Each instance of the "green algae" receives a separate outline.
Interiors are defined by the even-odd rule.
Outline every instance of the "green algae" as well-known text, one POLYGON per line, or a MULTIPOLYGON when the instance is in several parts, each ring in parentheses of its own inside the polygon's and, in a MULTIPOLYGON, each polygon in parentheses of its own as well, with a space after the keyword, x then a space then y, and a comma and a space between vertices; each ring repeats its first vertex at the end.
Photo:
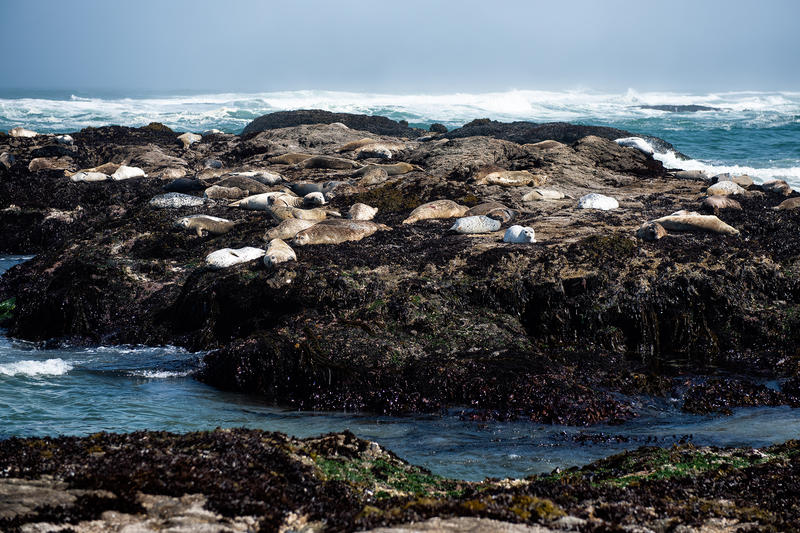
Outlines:
POLYGON ((10 320, 13 316, 14 311, 16 307, 16 299, 17 298, 13 297, 0 302, 0 321, 10 320))

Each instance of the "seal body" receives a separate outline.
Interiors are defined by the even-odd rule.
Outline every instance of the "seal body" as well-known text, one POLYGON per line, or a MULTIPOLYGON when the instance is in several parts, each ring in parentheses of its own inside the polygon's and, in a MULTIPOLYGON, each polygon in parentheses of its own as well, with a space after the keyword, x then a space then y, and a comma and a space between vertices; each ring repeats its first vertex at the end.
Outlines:
POLYGON ((674 176, 679 179, 705 180, 710 179, 704 170, 680 170, 682 171, 675 172, 674 176))
POLYGON ((74 139, 69 135, 59 135, 55 137, 56 142, 59 144, 71 146, 74 142, 74 139))
POLYGON ((0 155, 0 164, 7 169, 10 169, 13 164, 14 164, 15 158, 12 153, 6 152, 2 152, 0 155))
POLYGON ((653 155, 655 151, 645 139, 638 137, 628 137, 624 138, 619 138, 614 141, 621 146, 630 147, 636 149, 645 154, 649 155, 653 155))
POLYGON ((419 166, 404 162, 397 162, 399 163, 381 165, 373 164, 369 164, 355 171, 351 176, 354 177, 360 177, 364 176, 373 169, 382 169, 386 172, 388 176, 402 175, 415 170, 423 170, 419 166))
POLYGON ((92 182, 105 181, 110 179, 109 175, 101 172, 89 171, 79 171, 71 176, 70 180, 74 182, 92 182))
POLYGON ((438 200, 426 203, 419 206, 410 213, 409 217, 402 221, 403 224, 411 224, 421 220, 455 218, 463 216, 467 212, 469 208, 456 203, 455 201, 444 199, 446 200, 438 200))
POLYGON ((280 174, 266 171, 241 171, 239 172, 233 172, 228 175, 235 177, 242 177, 254 180, 265 185, 274 185, 285 180, 283 178, 280 174))
POLYGON ((595 193, 591 193, 581 197, 578 203, 578 207, 584 209, 611 210, 619 207, 619 203, 615 198, 595 193))
POLYGON ((204 197, 208 199, 226 199, 237 200, 248 196, 249 191, 243 190, 237 187, 226 187, 215 185, 204 190, 204 197))
POLYGON ((637 230, 636 235, 641 239, 647 241, 654 241, 662 238, 667 235, 666 229, 659 223, 650 221, 644 224, 637 230))
POLYGON ((271 203, 270 202, 272 197, 285 195, 285 192, 277 191, 270 192, 252 195, 237 201, 230 204, 231 206, 249 210, 265 211, 269 211, 271 207, 271 203))
POLYGON ((466 211, 464 217, 485 215, 486 216, 493 219, 499 220, 503 223, 506 223, 510 221, 516 216, 516 212, 499 202, 484 202, 486 203, 479 204, 466 211))
POLYGON ((357 159, 376 158, 387 159, 391 159, 396 153, 406 149, 406 145, 401 143, 383 142, 375 142, 360 146, 354 152, 357 159))
POLYGON ((293 244, 298 246, 318 244, 337 244, 350 241, 358 241, 373 234, 379 230, 391 230, 388 226, 368 221, 344 220, 329 220, 323 221, 297 233, 292 242, 293 244))
POLYGON ((8 131, 9 136, 13 137, 22 138, 30 138, 35 137, 38 135, 35 131, 27 129, 23 127, 16 127, 8 131))
POLYGON ((195 207, 202 206, 205 202, 203 198, 176 192, 171 192, 153 197, 149 202, 149 206, 156 208, 172 208, 195 207))
POLYGON ((269 269, 281 263, 291 261, 296 261, 297 259, 296 255, 293 249, 281 239, 275 238, 270 241, 264 255, 264 263, 269 269))
POLYGON ((199 237, 203 237, 209 234, 220 235, 227 233, 233 229, 235 222, 222 218, 206 215, 194 215, 181 218, 175 221, 175 226, 187 230, 196 232, 199 237))
POLYGON ((352 141, 345 144, 336 149, 335 152, 339 153, 352 151, 357 149, 363 146, 375 143, 377 141, 371 138, 363 138, 358 140, 352 141))
POLYGON ((319 222, 325 220, 328 215, 337 216, 342 216, 338 212, 321 208, 304 209, 293 207, 288 207, 274 206, 269 209, 270 214, 277 221, 282 221, 290 218, 294 218, 319 222))
POLYGON ((354 220, 368 221, 373 219, 379 210, 364 203, 355 203, 349 209, 347 218, 354 220))
POLYGON ((183 144, 184 149, 187 149, 193 144, 200 141, 202 138, 200 135, 188 132, 180 135, 176 138, 183 144))
POLYGON ((256 180, 241 176, 227 176, 214 184, 221 187, 235 187, 240 189, 249 191, 250 194, 257 194, 270 192, 270 188, 266 185, 256 180))
POLYGON ((754 183, 751 177, 745 174, 739 175, 733 175, 729 173, 725 173, 716 175, 711 178, 712 183, 717 183, 723 181, 730 181, 737 184, 741 187, 746 189, 753 185, 754 183))
POLYGON ((709 195, 719 195, 723 196, 744 194, 746 192, 742 187, 731 181, 720 181, 707 188, 706 192, 709 195))
POLYGON ((353 160, 322 155, 312 156, 296 164, 296 168, 313 169, 336 169, 340 170, 357 168, 361 166, 353 160))
POLYGON ((268 162, 276 164, 291 165, 297 164, 309 158, 314 157, 310 154, 296 153, 287 153, 281 155, 270 157, 267 160, 268 162))
POLYGON ((507 243, 535 243, 535 233, 532 227, 525 227, 518 225, 513 225, 507 229, 502 240, 507 243))
POLYGON ((168 168, 162 171, 160 175, 160 178, 165 180, 168 179, 172 180, 177 179, 183 178, 186 174, 186 170, 182 168, 178 168, 172 167, 174 168, 168 168))
POLYGON ((800 208, 800 197, 796 197, 785 200, 775 207, 775 209, 780 210, 791 210, 795 209, 800 208))
POLYGON ((122 180, 141 177, 146 177, 146 173, 141 168, 122 165, 111 175, 111 180, 122 180))
POLYGON ((306 220, 290 218, 284 220, 275 227, 267 231, 265 235, 268 240, 275 239, 291 239, 295 237, 297 233, 310 227, 316 224, 318 222, 306 220))
POLYGON ((547 180, 546 176, 532 174, 526 170, 520 171, 501 171, 489 173, 478 181, 479 184, 496 185, 508 187, 522 186, 526 186, 530 185, 539 186, 543 185, 547 180))
POLYGON ((375 166, 371 166, 367 171, 362 174, 358 183, 362 186, 369 186, 382 184, 387 181, 389 176, 385 169, 375 166))
POLYGON ((702 201, 701 207, 707 210, 716 211, 723 208, 730 209, 736 209, 741 210, 742 208, 738 201, 726 196, 713 195, 706 198, 702 201))
POLYGON ((526 194, 522 198, 522 202, 557 200, 565 198, 564 193, 551 189, 546 189, 538 188, 526 194))
POLYGON ((534 148, 540 150, 550 150, 566 146, 564 144, 558 141, 554 140, 546 140, 536 143, 523 145, 526 147, 534 148))
POLYGON ((763 190, 769 192, 786 196, 788 196, 792 193, 792 189, 785 181, 781 180, 774 180, 762 184, 763 190))
POLYGON ((266 250, 252 247, 244 247, 238 249, 224 248, 210 253, 206 258, 206 262, 211 268, 218 269, 227 268, 239 264, 251 261, 264 256, 266 250))
POLYGON ((453 226, 449 229, 452 231, 463 234, 473 234, 490 233, 499 230, 501 225, 500 221, 488 217, 484 215, 477 215, 473 216, 468 216, 457 219, 453 226))
POLYGON ((728 235, 739 235, 740 231, 732 227, 713 215, 701 215, 693 212, 684 214, 674 214, 650 221, 661 225, 665 229, 669 231, 704 231, 728 235))

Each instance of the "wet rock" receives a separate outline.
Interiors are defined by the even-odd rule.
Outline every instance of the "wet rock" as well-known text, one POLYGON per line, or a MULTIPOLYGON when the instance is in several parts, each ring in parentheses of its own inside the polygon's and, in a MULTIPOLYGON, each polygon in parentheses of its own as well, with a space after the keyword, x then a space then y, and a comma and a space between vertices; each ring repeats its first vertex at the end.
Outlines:
POLYGON ((336 113, 320 110, 300 110, 298 111, 280 111, 261 116, 255 119, 244 128, 242 135, 245 136, 263 131, 307 124, 324 124, 341 123, 352 129, 383 135, 395 136, 416 137, 422 134, 422 130, 413 129, 385 117, 353 114, 347 113, 336 113))

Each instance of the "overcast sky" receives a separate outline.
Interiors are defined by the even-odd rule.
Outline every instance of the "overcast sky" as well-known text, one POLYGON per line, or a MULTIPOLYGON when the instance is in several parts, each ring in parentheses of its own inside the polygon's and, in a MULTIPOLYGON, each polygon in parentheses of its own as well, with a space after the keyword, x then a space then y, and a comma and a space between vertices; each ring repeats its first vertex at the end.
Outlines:
POLYGON ((66 1, 0 0, 0 45, 3 51, 0 88, 135 91, 216 91, 221 92, 320 89, 399 93, 420 92, 474 92, 511 89, 572 89, 710 92, 736 90, 800 90, 800 0, 553 0, 541 1, 331 0, 297 0, 274 2, 250 0, 135 0, 72 0, 66 1))

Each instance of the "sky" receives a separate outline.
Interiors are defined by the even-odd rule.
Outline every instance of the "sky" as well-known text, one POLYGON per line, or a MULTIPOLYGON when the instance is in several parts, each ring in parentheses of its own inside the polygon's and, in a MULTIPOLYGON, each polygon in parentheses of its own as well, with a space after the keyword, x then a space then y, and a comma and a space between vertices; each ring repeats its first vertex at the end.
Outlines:
POLYGON ((744 90, 800 91, 800 40, 796 35, 800 12, 800 0, 547 0, 468 0, 448 1, 426 0, 298 0, 274 2, 249 0, 112 0, 0 0, 0 45, 4 53, 0 89, 142 92, 260 92, 309 89, 399 93, 435 92, 444 93, 528 89, 557 90, 570 89, 710 92, 744 90))

